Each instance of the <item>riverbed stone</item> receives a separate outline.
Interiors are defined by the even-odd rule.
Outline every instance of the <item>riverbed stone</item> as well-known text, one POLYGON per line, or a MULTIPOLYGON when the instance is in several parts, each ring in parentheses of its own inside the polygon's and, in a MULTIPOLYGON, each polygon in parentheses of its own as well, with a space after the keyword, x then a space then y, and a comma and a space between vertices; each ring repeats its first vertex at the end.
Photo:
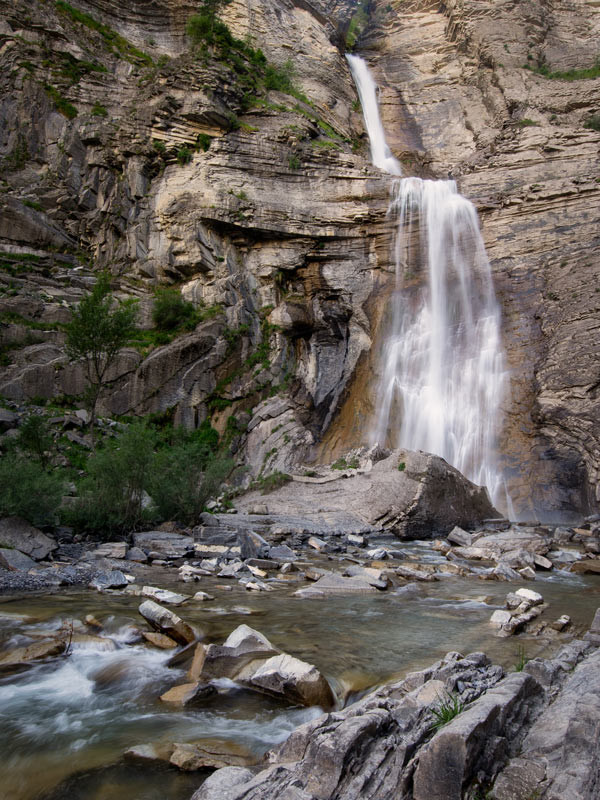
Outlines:
POLYGON ((225 767, 214 772, 207 778, 199 789, 192 796, 191 800, 225 800, 236 800, 241 796, 236 789, 251 781, 254 777, 254 773, 245 767, 225 767))
POLYGON ((197 636, 193 629, 178 616, 174 613, 151 600, 147 600, 140 605, 139 612, 149 623, 154 628, 160 632, 165 634, 181 644, 189 644, 196 640, 197 636))
POLYGON ((194 551, 194 542, 192 537, 165 531, 146 531, 134 533, 133 538, 134 546, 139 548, 147 553, 154 553, 158 559, 171 558, 181 558, 194 551))
POLYGON ((287 654, 281 654, 265 661, 255 670, 248 681, 249 685, 270 695, 282 698, 292 702, 307 706, 319 706, 330 709, 334 704, 335 700, 332 690, 324 676, 318 671, 316 667, 287 654))
POLYGON ((196 681, 173 687, 160 696, 160 700, 165 703, 181 707, 186 707, 200 704, 206 699, 216 694, 216 689, 212 685, 196 681))
POLYGON ((529 602, 533 605, 535 605, 543 603, 543 596, 539 593, 529 589, 524 588, 520 588, 514 593, 519 597, 529 602))
POLYGON ((163 633, 142 631, 143 638, 151 644, 161 649, 172 649, 177 647, 178 643, 168 636, 163 633))
POLYGON ((469 547, 473 544, 473 536, 469 533, 458 526, 454 526, 454 527, 447 536, 447 540, 453 544, 469 547))
POLYGON ((189 595, 182 595, 162 588, 151 586, 143 586, 141 592, 142 596, 148 597, 158 602, 176 606, 182 605, 189 599, 189 595))
POLYGON ((10 571, 19 572, 27 572, 28 570, 37 568, 37 563, 24 553, 16 549, 0 548, 0 567, 10 571))
POLYGON ((127 552, 126 558, 131 561, 144 564, 148 562, 148 557, 146 553, 140 548, 135 546, 130 548, 127 552))
POLYGON ((600 574, 600 559, 584 559, 572 564, 570 571, 577 574, 600 574))
POLYGON ((237 541, 240 548, 240 555, 243 560, 254 558, 260 558, 268 555, 270 546, 268 542, 259 534, 254 531, 239 530, 237 534, 237 541))
POLYGON ((65 652, 67 645, 66 639, 62 638, 39 642, 23 647, 14 648, 6 652, 0 653, 0 668, 4 669, 18 666, 33 661, 60 655, 65 652))
POLYGON ((235 679, 246 665, 254 661, 263 661, 272 656, 279 654, 279 650, 272 645, 264 635, 246 625, 240 625, 228 636, 223 645, 209 644, 204 648, 205 656, 199 676, 200 680, 206 681, 216 678, 225 677, 235 679))
POLYGON ((256 764, 259 759, 250 751, 234 741, 212 738, 199 741, 179 744, 175 743, 169 760, 172 765, 184 771, 195 771, 207 768, 217 769, 227 767, 241 767, 256 764))
POLYGON ((126 587, 129 585, 129 581, 123 572, 119 570, 113 570, 109 572, 101 572, 96 575, 89 584, 91 588, 101 592, 107 589, 118 589, 126 587))
POLYGON ((94 555, 102 557, 117 559, 124 559, 126 556, 128 547, 126 542, 116 541, 118 542, 107 542, 102 544, 93 551, 94 555))
POLYGON ((378 592, 376 588, 372 586, 370 580, 360 576, 352 577, 344 577, 336 573, 327 573, 316 580, 311 586, 297 590, 294 595, 301 598, 324 597, 333 594, 361 594, 378 592))
POLYGON ((57 542, 51 537, 43 533, 38 529, 20 517, 13 516, 0 519, 0 548, 15 549, 35 560, 41 560, 47 558, 58 546, 57 542))

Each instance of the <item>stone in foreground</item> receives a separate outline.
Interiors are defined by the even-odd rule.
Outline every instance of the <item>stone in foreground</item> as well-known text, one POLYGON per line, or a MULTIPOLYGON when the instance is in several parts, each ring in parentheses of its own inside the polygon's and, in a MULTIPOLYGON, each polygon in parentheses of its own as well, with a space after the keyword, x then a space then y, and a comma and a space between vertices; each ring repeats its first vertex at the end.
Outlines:
POLYGON ((196 635, 194 631, 190 626, 174 613, 164 608, 151 600, 147 600, 140 605, 139 612, 153 628, 161 633, 163 633, 181 644, 189 644, 197 639, 196 635))

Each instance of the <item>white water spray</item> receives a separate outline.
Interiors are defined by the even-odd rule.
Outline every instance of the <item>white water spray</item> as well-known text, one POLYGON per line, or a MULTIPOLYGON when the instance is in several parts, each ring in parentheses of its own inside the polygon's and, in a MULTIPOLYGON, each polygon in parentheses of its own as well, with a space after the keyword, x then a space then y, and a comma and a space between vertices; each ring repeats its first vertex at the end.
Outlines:
MULTIPOLYGON (((396 221, 395 250, 396 283, 376 391, 377 405, 370 441, 439 454, 475 483, 486 485, 494 502, 504 506, 507 500, 504 482, 497 465, 496 445, 500 405, 505 390, 506 374, 500 336, 500 311, 495 297, 491 273, 474 206, 457 192, 455 181, 431 181, 412 177, 393 181, 388 215, 396 221)), ((356 56, 348 57, 360 97, 375 165, 396 176, 399 165, 388 150, 378 111, 374 85, 365 62, 356 56), (387 168, 391 158, 394 169, 387 168)))

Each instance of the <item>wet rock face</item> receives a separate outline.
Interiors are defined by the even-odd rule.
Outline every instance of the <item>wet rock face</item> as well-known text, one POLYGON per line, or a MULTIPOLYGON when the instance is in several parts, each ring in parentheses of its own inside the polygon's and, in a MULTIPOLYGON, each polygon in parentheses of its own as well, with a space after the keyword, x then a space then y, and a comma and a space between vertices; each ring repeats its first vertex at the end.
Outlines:
POLYGON ((461 192, 476 204, 503 311, 503 338, 511 374, 501 446, 515 511, 525 518, 544 517, 550 508, 567 516, 598 501, 598 362, 600 298, 593 273, 600 246, 598 218, 600 187, 596 179, 599 133, 583 126, 598 109, 598 80, 560 81, 522 68, 526 65, 554 72, 589 68, 595 63, 600 24, 599 9, 560 2, 550 8, 544 2, 500 6, 492 0, 452 0, 438 9, 419 3, 399 14, 380 10, 379 21, 370 26, 361 46, 380 86, 383 121, 392 150, 413 160, 408 172, 418 171, 425 177, 456 178, 461 192))

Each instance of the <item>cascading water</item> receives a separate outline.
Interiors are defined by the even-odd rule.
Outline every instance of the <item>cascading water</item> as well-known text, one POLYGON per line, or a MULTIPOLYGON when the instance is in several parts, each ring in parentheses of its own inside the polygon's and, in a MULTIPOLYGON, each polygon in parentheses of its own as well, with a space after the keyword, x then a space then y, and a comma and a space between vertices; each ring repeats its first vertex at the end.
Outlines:
MULTIPOLYGON (((455 181, 431 181, 412 177, 393 181, 388 215, 397 222, 394 249, 396 284, 381 361, 375 418, 370 436, 371 441, 439 454, 477 484, 486 485, 494 502, 502 507, 511 506, 497 465, 496 446, 500 405, 504 393, 506 378, 500 335, 500 313, 494 292, 490 267, 483 243, 474 206, 457 192, 455 181), (423 272, 427 281, 416 281, 423 272)), ((396 176, 400 167, 388 149, 377 106, 376 87, 362 58, 347 56, 356 83, 371 144, 373 164, 396 176)))

